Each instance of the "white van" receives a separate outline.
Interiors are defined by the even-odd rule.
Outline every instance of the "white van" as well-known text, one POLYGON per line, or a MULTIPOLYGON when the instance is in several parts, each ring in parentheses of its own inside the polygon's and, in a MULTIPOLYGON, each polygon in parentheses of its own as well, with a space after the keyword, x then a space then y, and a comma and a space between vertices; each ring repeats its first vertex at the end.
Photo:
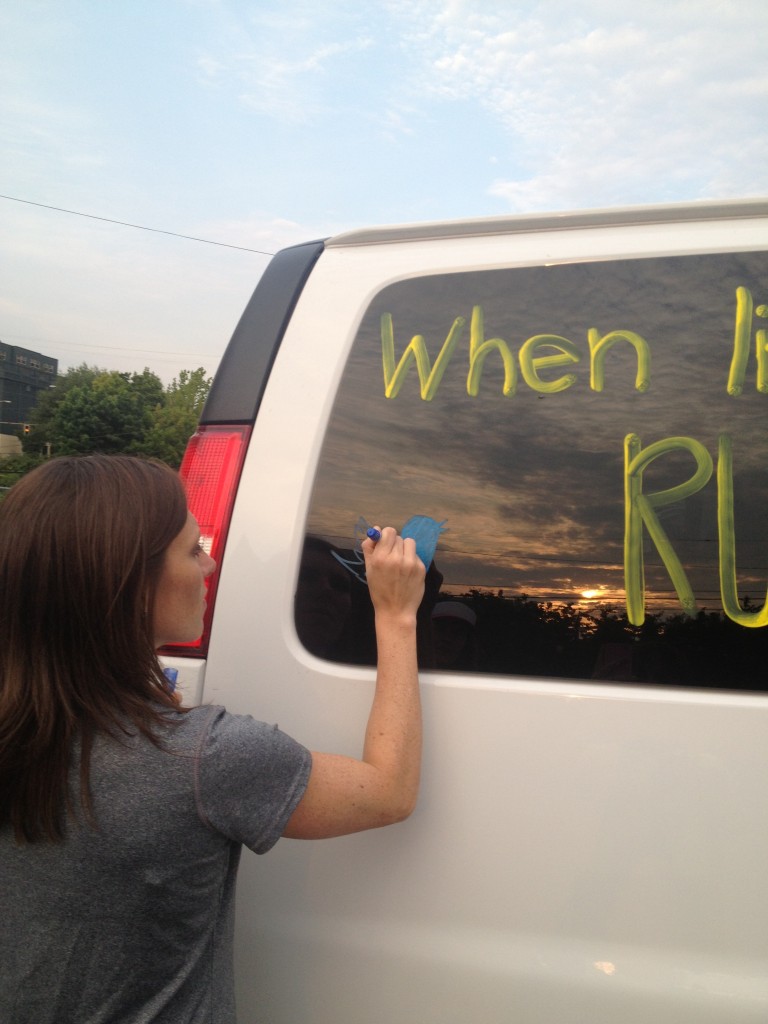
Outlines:
POLYGON ((192 510, 220 567, 210 589, 206 632, 198 645, 165 650, 188 701, 216 703, 279 725, 311 748, 357 755, 374 683, 368 596, 358 554, 360 533, 373 521, 408 529, 431 561, 419 638, 426 740, 422 792, 415 815, 397 827, 324 842, 283 841, 265 858, 244 855, 239 882, 236 959, 239 1019, 277 1024, 765 1024, 768 1008, 768 200, 495 219, 359 231, 285 250, 272 260, 234 333, 183 466, 192 510))

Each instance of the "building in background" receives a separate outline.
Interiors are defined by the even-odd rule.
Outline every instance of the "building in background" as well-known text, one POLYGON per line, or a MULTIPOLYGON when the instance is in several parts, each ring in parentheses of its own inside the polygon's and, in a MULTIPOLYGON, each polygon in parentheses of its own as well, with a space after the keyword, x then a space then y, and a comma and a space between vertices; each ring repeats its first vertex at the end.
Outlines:
POLYGON ((30 426, 30 414, 38 400, 41 391, 46 391, 56 383, 58 364, 57 360, 28 349, 0 342, 0 435, 17 435, 24 432, 25 426, 30 426))

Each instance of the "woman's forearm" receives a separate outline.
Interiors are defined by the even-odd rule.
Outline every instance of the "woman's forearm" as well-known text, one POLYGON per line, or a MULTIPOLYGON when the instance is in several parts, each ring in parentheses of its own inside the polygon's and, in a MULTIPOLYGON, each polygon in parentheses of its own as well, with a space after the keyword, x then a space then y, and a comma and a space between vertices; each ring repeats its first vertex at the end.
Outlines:
POLYGON ((366 728, 363 761, 376 769, 381 775, 384 791, 390 791, 392 820, 401 820, 409 815, 415 806, 419 786, 422 740, 421 706, 416 653, 416 615, 377 613, 376 622, 378 661, 375 695, 366 728))

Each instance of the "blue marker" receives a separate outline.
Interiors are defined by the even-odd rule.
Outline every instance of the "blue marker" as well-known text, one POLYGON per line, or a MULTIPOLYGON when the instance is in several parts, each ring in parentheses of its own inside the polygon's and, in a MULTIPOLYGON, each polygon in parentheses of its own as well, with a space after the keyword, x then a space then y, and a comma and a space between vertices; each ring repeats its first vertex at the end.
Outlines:
POLYGON ((174 693, 177 687, 178 675, 178 669, 171 667, 164 667, 163 673, 168 683, 168 689, 170 693, 174 693))
POLYGON ((381 538, 381 532, 374 527, 370 527, 367 531, 367 537, 374 541, 374 542, 378 542, 381 538))

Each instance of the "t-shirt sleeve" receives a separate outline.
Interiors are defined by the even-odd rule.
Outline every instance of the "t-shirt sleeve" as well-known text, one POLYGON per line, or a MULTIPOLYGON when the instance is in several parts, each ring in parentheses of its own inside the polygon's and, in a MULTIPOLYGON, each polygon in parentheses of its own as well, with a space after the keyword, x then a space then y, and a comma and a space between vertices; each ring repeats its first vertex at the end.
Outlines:
POLYGON ((208 825, 232 840, 243 843, 256 853, 265 853, 275 844, 305 791, 311 768, 311 754, 306 748, 274 726, 257 721, 249 716, 231 715, 222 708, 214 708, 202 738, 196 762, 196 794, 199 814, 208 825))

